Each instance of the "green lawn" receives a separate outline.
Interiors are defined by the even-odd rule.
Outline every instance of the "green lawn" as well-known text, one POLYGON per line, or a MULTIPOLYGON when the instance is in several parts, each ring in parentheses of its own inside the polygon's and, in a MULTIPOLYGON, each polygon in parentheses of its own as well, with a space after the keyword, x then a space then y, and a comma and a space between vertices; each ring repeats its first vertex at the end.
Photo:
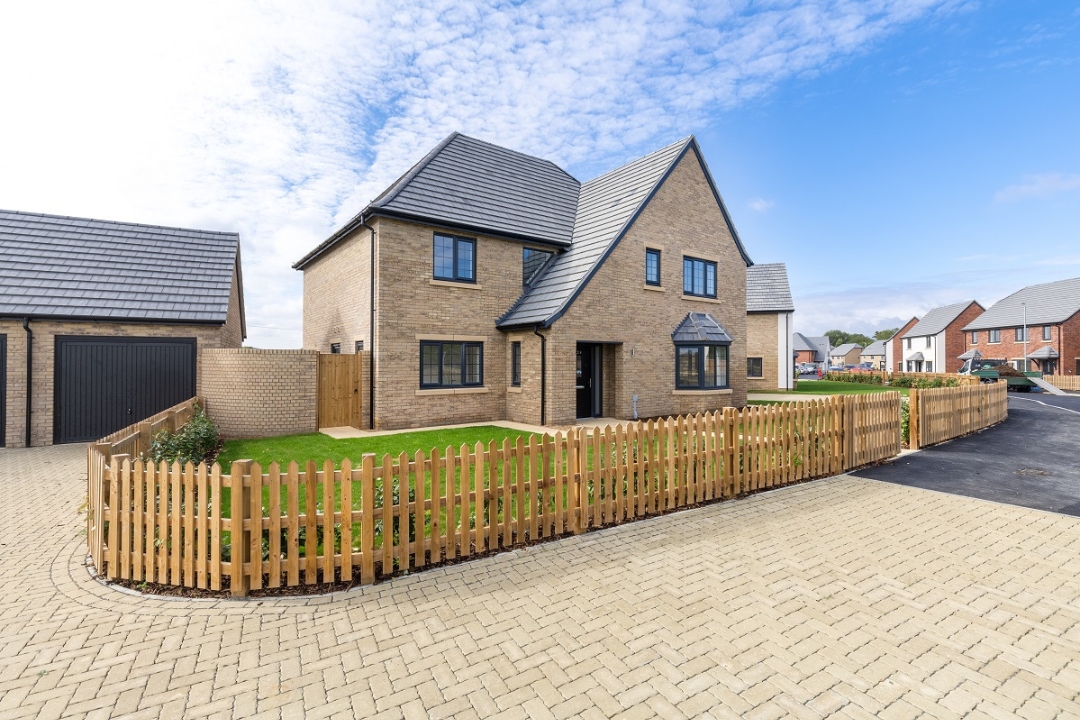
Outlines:
POLYGON ((812 395, 855 394, 865 394, 895 391, 907 397, 908 393, 908 388, 893 388, 888 386, 820 380, 799 380, 796 390, 790 392, 782 391, 752 391, 793 397, 798 400, 798 396, 808 394, 812 395))
POLYGON ((227 440, 217 459, 226 474, 232 462, 241 459, 249 459, 260 463, 265 470, 272 462, 278 462, 284 470, 290 460, 296 460, 302 468, 307 460, 315 460, 321 469, 324 460, 330 458, 338 467, 344 458, 352 459, 354 467, 359 465, 364 454, 375 453, 380 463, 384 454, 389 453, 395 458, 403 451, 412 456, 419 449, 428 454, 433 447, 443 451, 448 445, 458 449, 463 443, 473 447, 478 440, 486 443, 493 439, 500 445, 505 437, 513 444, 520 435, 528 442, 530 434, 498 426, 478 426, 465 428, 427 430, 352 439, 334 439, 321 433, 304 434, 252 440, 227 440))

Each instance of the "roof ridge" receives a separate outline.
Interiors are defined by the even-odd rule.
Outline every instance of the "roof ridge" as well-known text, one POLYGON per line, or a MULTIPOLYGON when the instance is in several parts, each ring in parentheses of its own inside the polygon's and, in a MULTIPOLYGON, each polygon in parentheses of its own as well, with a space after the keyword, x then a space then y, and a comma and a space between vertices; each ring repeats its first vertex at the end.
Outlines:
POLYGON ((681 145, 687 145, 694 140, 694 135, 690 135, 675 142, 624 163, 581 184, 583 186, 590 185, 606 177, 647 159, 681 145))
POLYGON ((186 232, 234 236, 239 237, 239 232, 233 231, 207 230, 188 227, 161 225, 156 225, 87 217, 73 216, 45 213, 37 213, 14 210, 8 210, 0 208, 0 214, 9 214, 26 217, 48 218, 59 220, 71 220, 113 224, 128 227, 135 227, 165 230, 178 230, 186 232))

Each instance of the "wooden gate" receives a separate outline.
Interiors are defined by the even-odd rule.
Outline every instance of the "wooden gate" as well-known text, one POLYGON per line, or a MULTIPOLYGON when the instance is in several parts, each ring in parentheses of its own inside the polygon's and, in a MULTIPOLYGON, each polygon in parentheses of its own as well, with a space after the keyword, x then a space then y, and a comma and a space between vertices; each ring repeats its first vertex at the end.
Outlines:
POLYGON ((319 354, 318 374, 317 419, 319 428, 351 426, 357 428, 361 427, 362 409, 362 396, 360 391, 362 379, 362 354, 319 354))

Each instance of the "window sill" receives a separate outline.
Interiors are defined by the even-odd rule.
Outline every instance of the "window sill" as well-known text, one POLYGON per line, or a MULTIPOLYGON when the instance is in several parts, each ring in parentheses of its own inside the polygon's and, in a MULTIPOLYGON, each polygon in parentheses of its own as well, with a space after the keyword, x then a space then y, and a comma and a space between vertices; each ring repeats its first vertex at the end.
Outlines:
POLYGON ((427 282, 432 286, 452 287, 454 288, 474 290, 481 290, 482 288, 481 284, 464 281, 452 281, 431 279, 427 282))
POLYGON ((647 284, 645 284, 643 288, 647 291, 660 292, 665 292, 666 290, 664 287, 647 284))
POLYGON ((672 394, 675 395, 695 395, 699 396, 706 395, 725 395, 732 394, 733 390, 732 388, 725 388, 723 389, 711 389, 689 390, 674 390, 672 394))
POLYGON ((418 397, 429 396, 444 396, 489 393, 490 389, 486 387, 463 387, 461 388, 444 388, 422 389, 414 391, 414 395, 418 397))
POLYGON ((686 300, 698 302, 702 302, 716 304, 721 304, 721 301, 719 299, 707 297, 692 295, 688 295, 684 293, 681 295, 681 299, 686 300))
POLYGON ((506 390, 507 393, 520 394, 524 391, 521 386, 508 386, 506 390))
POLYGON ((748 375, 747 378, 749 380, 763 380, 765 379, 763 375, 761 376, 754 376, 748 375))

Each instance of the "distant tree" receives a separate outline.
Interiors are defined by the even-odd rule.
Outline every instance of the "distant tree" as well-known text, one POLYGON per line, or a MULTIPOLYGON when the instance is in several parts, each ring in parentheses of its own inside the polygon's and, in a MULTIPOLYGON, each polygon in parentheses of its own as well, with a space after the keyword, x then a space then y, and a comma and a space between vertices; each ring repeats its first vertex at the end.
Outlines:
POLYGON ((865 347, 873 342, 870 338, 863 334, 859 333, 850 333, 839 330, 829 330, 824 335, 829 338, 830 344, 834 348, 847 343, 854 343, 859 345, 865 347))
POLYGON ((899 328, 894 328, 890 329, 886 329, 880 330, 874 333, 874 339, 880 341, 884 341, 889 339, 898 332, 899 328))

